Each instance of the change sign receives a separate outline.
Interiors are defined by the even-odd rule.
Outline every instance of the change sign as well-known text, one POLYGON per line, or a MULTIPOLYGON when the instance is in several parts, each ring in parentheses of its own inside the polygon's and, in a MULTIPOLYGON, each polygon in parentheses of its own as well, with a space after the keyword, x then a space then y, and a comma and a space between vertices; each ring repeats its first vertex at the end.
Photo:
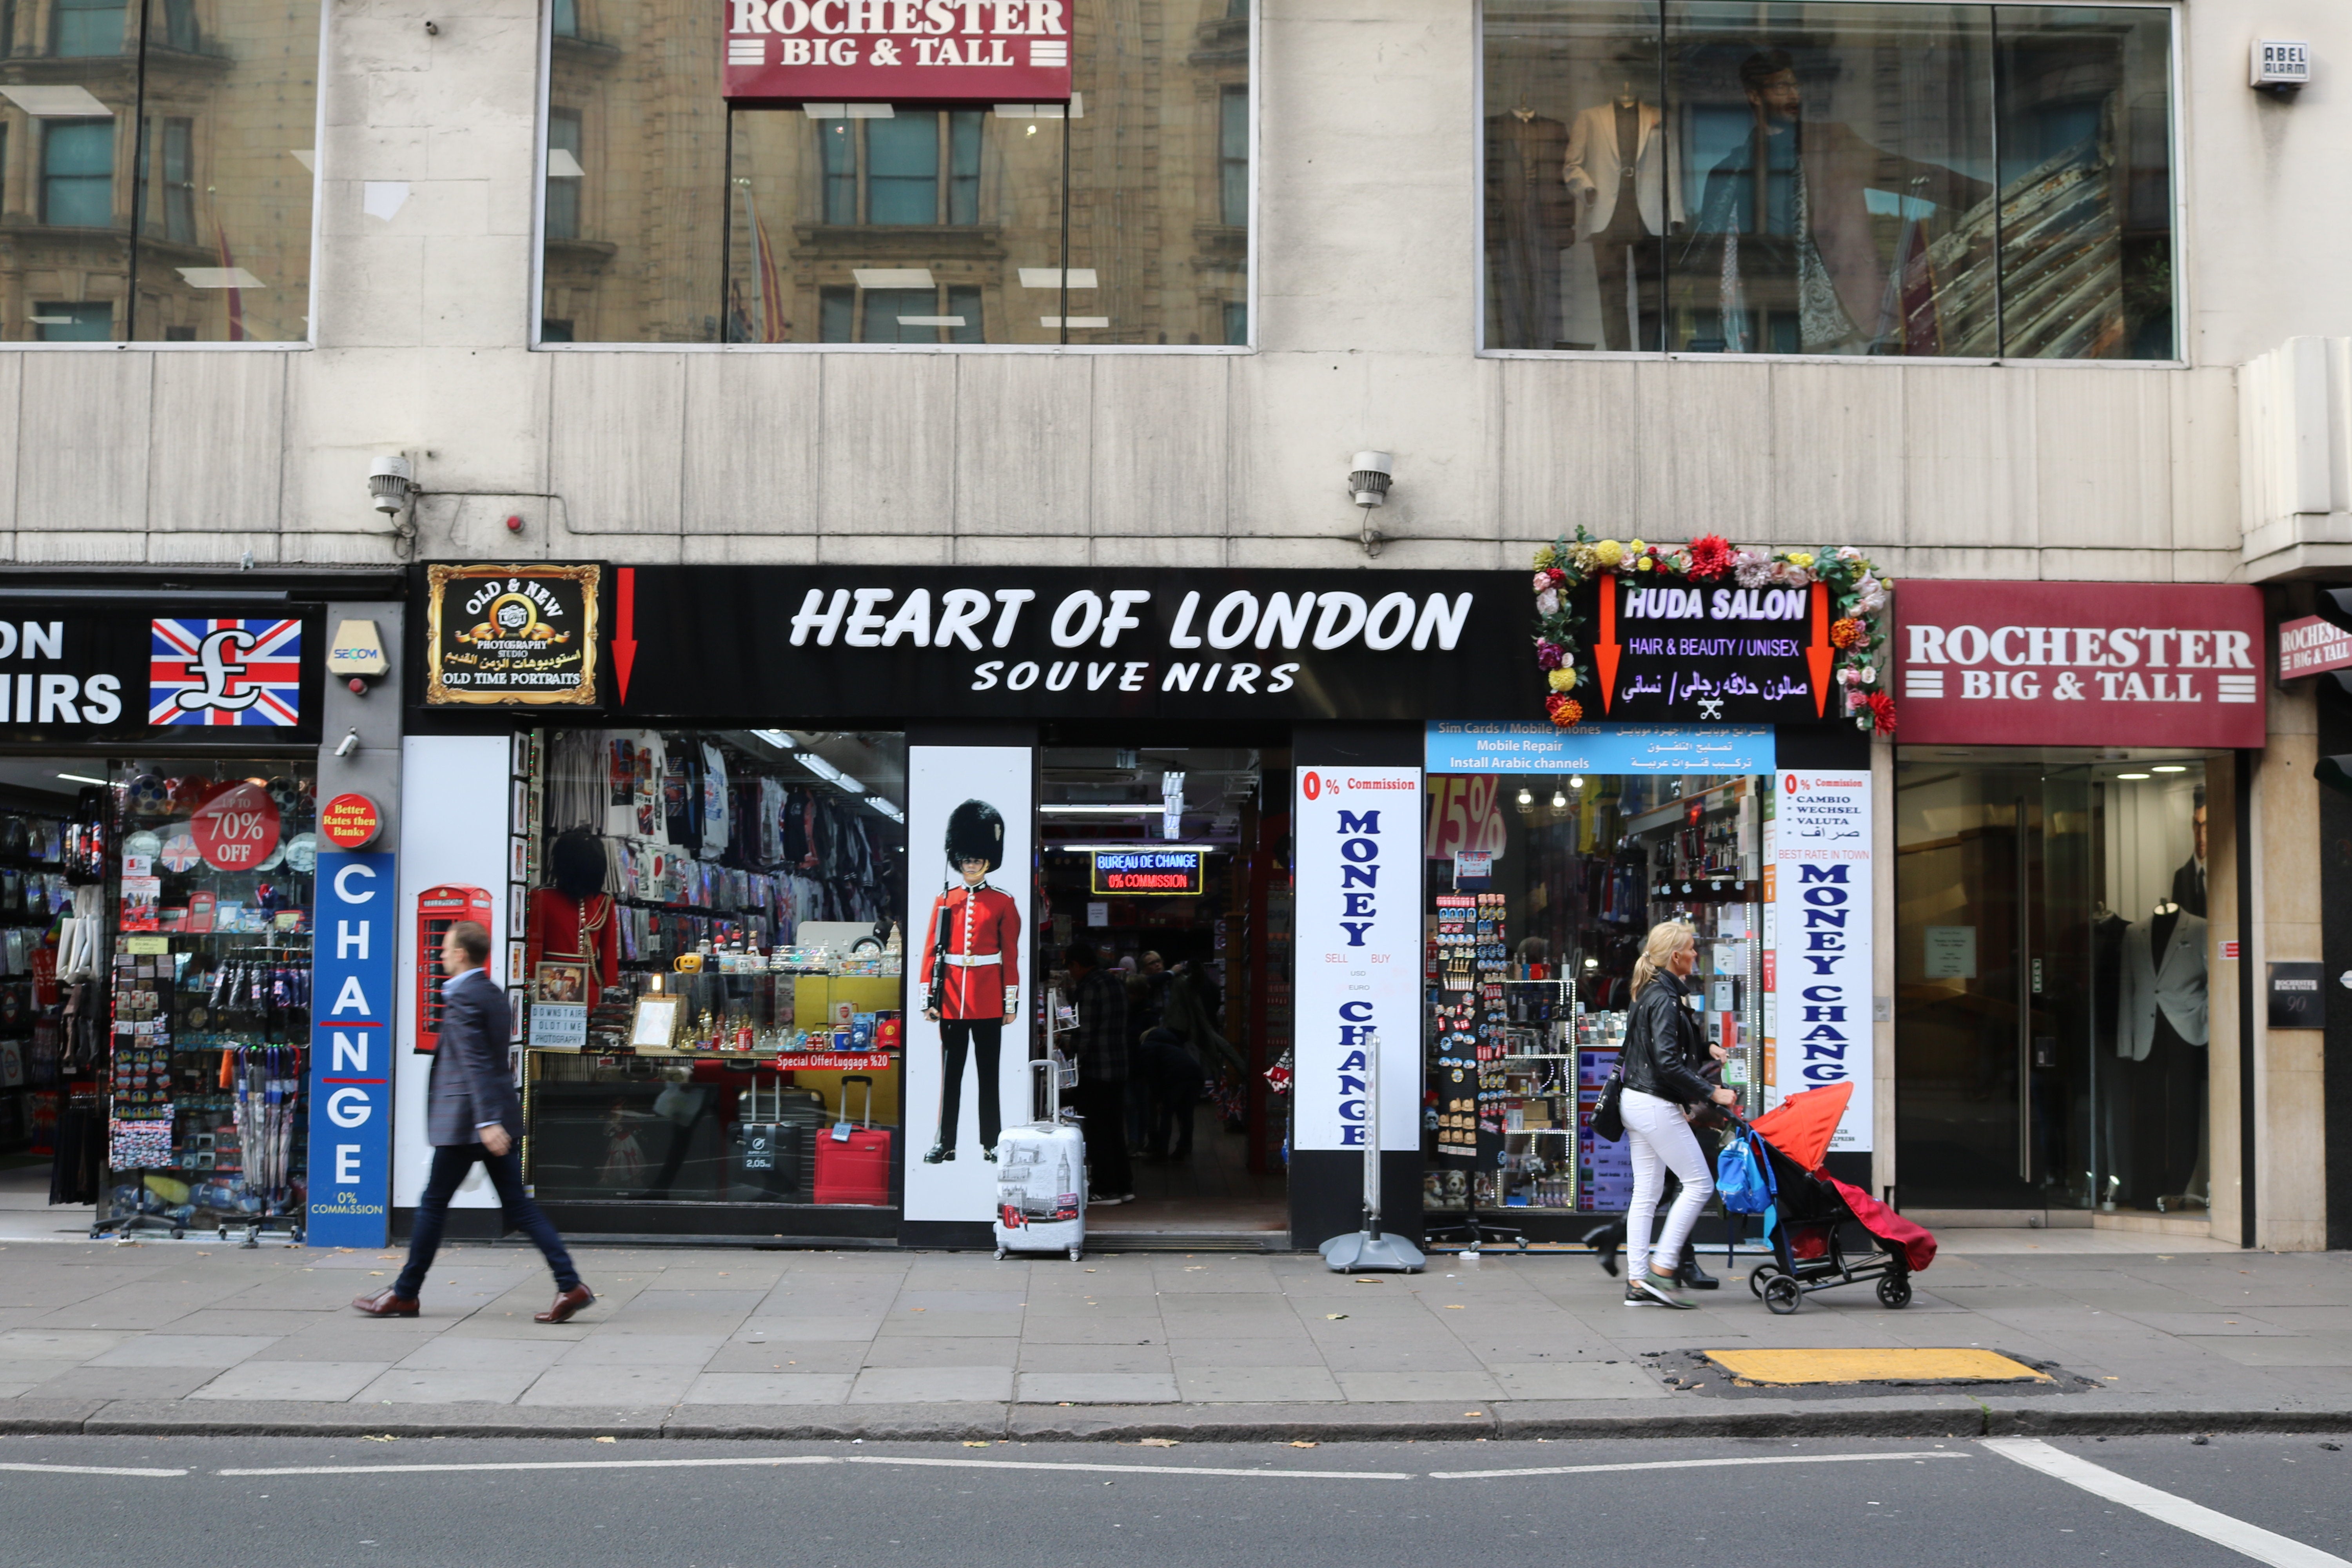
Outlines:
POLYGON ((380 1247, 387 1242, 391 1174, 391 1029, 395 951, 394 854, 326 851, 318 855, 313 1026, 310 1069, 310 1169, 306 1242, 314 1247, 380 1247))

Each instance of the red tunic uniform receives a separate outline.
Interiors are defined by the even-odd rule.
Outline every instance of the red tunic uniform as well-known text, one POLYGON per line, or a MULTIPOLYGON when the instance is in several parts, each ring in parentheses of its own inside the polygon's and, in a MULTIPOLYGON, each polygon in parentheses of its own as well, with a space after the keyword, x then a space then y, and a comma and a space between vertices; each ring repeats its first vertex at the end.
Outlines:
POLYGON ((939 895, 925 927, 925 947, 919 976, 928 992, 939 965, 944 964, 941 1011, 942 1020, 999 1020, 1004 1016, 1004 992, 1019 984, 1018 955, 1022 936, 1019 910, 1013 897, 984 883, 976 888, 960 885, 939 895), (940 952, 940 910, 947 910, 945 952, 940 952))

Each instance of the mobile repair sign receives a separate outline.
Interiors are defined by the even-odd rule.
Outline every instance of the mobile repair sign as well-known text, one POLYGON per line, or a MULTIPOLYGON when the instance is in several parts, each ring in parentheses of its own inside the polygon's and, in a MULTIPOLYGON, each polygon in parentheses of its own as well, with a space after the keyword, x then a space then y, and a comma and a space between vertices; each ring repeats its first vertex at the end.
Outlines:
POLYGON ((1899 667, 1898 739, 1905 743, 2261 748, 2265 744, 2263 603, 2258 590, 2246 585, 2051 582, 1989 582, 1907 579, 1896 594, 1894 656, 1899 667))
POLYGON ((1295 790, 1296 982, 1294 1147, 1306 1151, 1366 1148, 1371 1119, 1367 1066, 1375 1034, 1381 1047, 1381 1147, 1391 1152, 1419 1149, 1422 1069, 1420 986, 1423 783, 1418 768, 1300 768, 1295 790))
POLYGON ((1071 98, 1070 0, 719 0, 726 13, 724 96, 731 100, 982 101, 1065 102, 1071 98))
POLYGON ((1873 802, 1869 773, 1780 773, 1768 870, 1769 1036, 1767 1079, 1772 1105, 1793 1094, 1839 1082, 1853 1082, 1855 1091, 1831 1146, 1836 1152, 1868 1151, 1873 1145, 1873 802))
POLYGON ((310 1144, 306 1242, 312 1247, 378 1247, 386 1244, 391 1185, 391 1037, 396 948, 394 856, 389 852, 322 851, 318 857, 310 1090, 310 1144))

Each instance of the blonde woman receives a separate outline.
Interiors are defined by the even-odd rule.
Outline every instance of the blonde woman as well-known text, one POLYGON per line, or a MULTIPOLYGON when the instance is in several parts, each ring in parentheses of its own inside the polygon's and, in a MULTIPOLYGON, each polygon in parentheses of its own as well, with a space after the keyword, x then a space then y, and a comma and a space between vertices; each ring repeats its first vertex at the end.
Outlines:
POLYGON ((1698 1023, 1686 1006, 1686 981, 1696 961, 1696 932, 1686 921, 1667 921, 1652 927, 1633 975, 1633 997, 1622 1058, 1622 1088, 1621 1105, 1635 1177, 1626 1219, 1627 1301, 1688 1309, 1694 1304, 1675 1292, 1675 1277, 1673 1268, 1714 1189, 1707 1160, 1689 1125, 1690 1110, 1708 1101, 1729 1106, 1738 1100, 1734 1091, 1712 1086, 1689 1065, 1705 1055, 1696 1037, 1698 1023), (1653 1252, 1649 1240, 1668 1169, 1680 1179, 1681 1187, 1653 1252), (1652 1256, 1670 1261, 1667 1269, 1653 1269, 1652 1256))

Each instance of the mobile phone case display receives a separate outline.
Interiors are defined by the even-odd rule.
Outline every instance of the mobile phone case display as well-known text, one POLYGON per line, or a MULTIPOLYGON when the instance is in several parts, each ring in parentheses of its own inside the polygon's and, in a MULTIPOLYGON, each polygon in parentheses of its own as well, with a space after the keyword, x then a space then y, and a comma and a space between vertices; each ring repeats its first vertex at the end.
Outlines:
POLYGON ((1577 1109, 1576 1117, 1577 1172, 1576 1207, 1584 1212, 1622 1213, 1631 1202, 1633 1176, 1629 1144, 1622 1137, 1613 1142, 1599 1138, 1591 1129, 1591 1119, 1603 1087, 1620 1063, 1627 1015, 1622 1012, 1585 1014, 1576 1020, 1577 1109))
POLYGON ((0 815, 0 1152, 50 1152, 58 1115, 60 1057, 56 945, 52 933, 57 920, 73 909, 73 888, 65 869, 66 816, 12 810, 0 815))
POLYGON ((115 914, 105 1071, 107 1174, 100 1215, 92 1231, 239 1226, 250 1231, 275 1221, 299 1235, 305 1189, 304 1057, 310 1030, 314 784, 308 777, 263 772, 284 763, 203 763, 204 773, 172 775, 157 764, 117 763, 112 789, 115 914))

